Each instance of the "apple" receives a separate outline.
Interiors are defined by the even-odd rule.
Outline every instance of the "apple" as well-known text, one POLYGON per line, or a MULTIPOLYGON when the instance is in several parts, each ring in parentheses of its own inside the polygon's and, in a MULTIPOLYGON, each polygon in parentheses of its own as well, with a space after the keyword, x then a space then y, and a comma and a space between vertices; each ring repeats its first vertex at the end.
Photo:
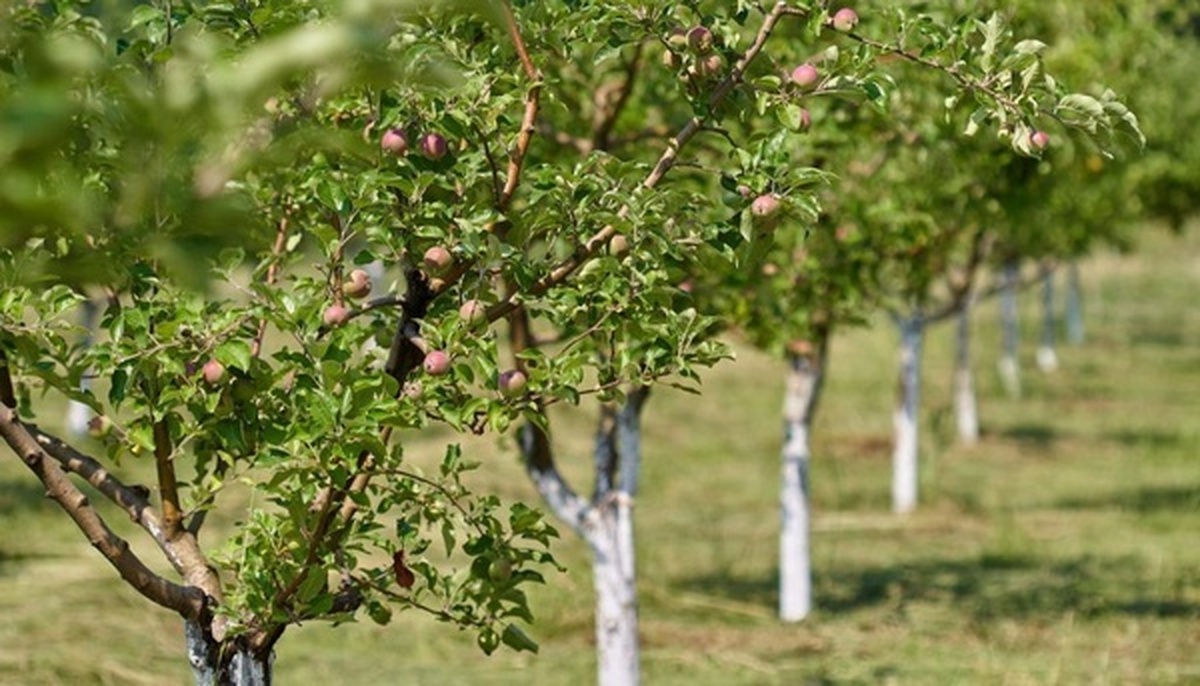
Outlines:
POLYGON ((850 8, 841 8, 833 16, 831 22, 834 29, 840 32, 849 32, 857 25, 859 18, 856 12, 850 8))
POLYGON ((705 54, 712 50, 713 44, 713 36, 710 30, 703 26, 695 26, 687 32, 687 40, 688 46, 695 54, 700 55, 705 54))
POLYGON ((698 60, 695 66, 697 75, 706 78, 714 78, 720 75, 723 70, 723 62, 720 56, 716 54, 710 54, 698 60))
POLYGON ((806 132, 811 128, 812 122, 811 114, 808 109, 802 107, 800 117, 800 123, 799 130, 802 132, 806 132))
POLYGON ((403 388, 403 393, 404 397, 415 400, 420 398, 423 394, 423 385, 418 381, 408 381, 403 388))
POLYGON ((1038 150, 1042 150, 1049 146, 1050 142, 1050 137, 1045 131, 1037 130, 1032 133, 1030 137, 1030 141, 1034 148, 1038 150))
POLYGON ((427 159, 434 160, 438 160, 445 156, 448 151, 448 145, 446 139, 438 133, 428 133, 423 136, 420 141, 420 148, 421 152, 427 159))
POLYGON ((423 256, 423 261, 426 271, 433 274, 440 274, 450 267, 453 261, 452 255, 445 247, 439 246, 435 246, 428 249, 423 256))
POLYGON ((349 320, 350 312, 347 308, 341 305, 335 304, 326 308, 323 314, 323 320, 326 325, 332 327, 340 326, 349 320))
POLYGON ((510 580, 513 572, 513 567, 511 562, 506 558, 501 557, 493 560, 488 567, 488 573, 489 577, 492 581, 501 582, 510 580))
POLYGON ((215 359, 210 359, 202 366, 202 374, 206 383, 214 386, 222 382, 226 376, 226 369, 224 365, 215 359))
POLYGON ((459 309, 459 316, 467 325, 475 325, 485 321, 487 317, 486 305, 481 301, 473 299, 463 302, 459 309))
POLYGON ((663 52, 661 59, 664 66, 672 70, 678 70, 682 63, 682 62, 678 54, 669 49, 668 49, 663 52))
POLYGON ((629 243, 627 238, 621 234, 617 234, 610 239, 609 246, 610 253, 617 257, 622 257, 629 252, 629 243))
POLYGON ((408 149, 408 141, 407 136, 404 130, 399 128, 391 128, 386 131, 381 138, 380 145, 382 150, 397 156, 404 155, 408 149))
POLYGON ((362 298, 367 296, 371 292, 372 286, 369 273, 362 269, 356 269, 351 272, 347 281, 343 283, 343 293, 350 298, 362 298))
POLYGON ((526 385, 527 381, 526 375, 521 370, 509 370, 500 374, 498 378, 498 387, 502 394, 509 397, 520 395, 526 385))
POLYGON ((778 213, 781 207, 781 204, 778 198, 770 194, 761 194, 751 203, 751 213, 755 218, 767 219, 772 217, 778 213))
POLYGON ((805 63, 794 68, 790 75, 791 81, 804 90, 808 90, 814 87, 820 79, 820 72, 812 63, 805 63))
POLYGON ((433 376, 438 376, 445 375, 450 369, 450 357, 445 351, 439 350, 431 350, 424 356, 423 367, 426 372, 433 376))
POLYGON ((111 433, 113 426, 113 421, 104 415, 92 417, 88 422, 87 427, 87 431, 89 435, 95 438, 102 438, 106 437, 111 433))
POLYGON ((677 50, 681 50, 688 46, 688 32, 680 27, 676 27, 671 31, 666 40, 671 47, 677 50))

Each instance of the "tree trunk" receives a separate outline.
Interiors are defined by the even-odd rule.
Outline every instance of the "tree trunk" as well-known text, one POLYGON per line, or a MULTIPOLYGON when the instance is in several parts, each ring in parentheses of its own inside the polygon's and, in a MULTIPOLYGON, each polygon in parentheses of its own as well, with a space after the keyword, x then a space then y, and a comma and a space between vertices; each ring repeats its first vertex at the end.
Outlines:
POLYGON ((893 481, 892 485, 893 509, 895 513, 908 513, 916 508, 918 489, 918 417, 921 355, 922 349, 924 322, 920 314, 897 318, 901 341, 897 404, 894 415, 895 441, 893 460, 893 481))
POLYGON ((607 505, 599 510, 595 528, 590 531, 588 537, 593 553, 593 572, 596 597, 595 624, 596 628, 598 683, 602 686, 636 686, 640 680, 638 629, 632 502, 615 494, 607 505))
POLYGON ((1072 261, 1068 266, 1065 301, 1065 317, 1067 341, 1073 345, 1081 345, 1085 339, 1085 331, 1082 312, 1082 297, 1078 261, 1072 261))
POLYGON ((1046 267, 1042 271, 1042 335, 1037 354, 1037 363, 1040 370, 1046 374, 1057 370, 1058 364, 1055 341, 1054 288, 1054 272, 1052 268, 1046 267))
POLYGON ((272 656, 263 658, 257 655, 242 642, 232 641, 222 645, 213 640, 211 633, 196 622, 186 621, 185 626, 185 637, 188 656, 196 686, 269 686, 272 682, 272 656))
POLYGON ((826 344, 820 340, 814 352, 806 355, 790 354, 784 406, 785 440, 782 452, 780 563, 780 618, 787 623, 803 620, 813 608, 812 597, 810 487, 811 428, 823 378, 826 344))
MULTIPOLYGON (((75 400, 69 400, 66 421, 67 428, 70 434, 77 437, 86 436, 93 413, 88 406, 75 400)), ((88 299, 82 303, 81 324, 85 332, 82 344, 86 347, 92 344, 97 319, 99 315, 100 308, 94 300, 88 299)), ((88 390, 91 385, 91 378, 86 374, 80 383, 81 390, 88 390)))
POLYGON ((1019 398, 1021 391, 1018 357, 1019 337, 1017 295, 1019 275, 1019 264, 1014 260, 1005 264, 1003 271, 1003 279, 1000 297, 1000 312, 1002 332, 1002 351, 999 366, 1002 381, 1010 396, 1019 398))
POLYGON ((977 404, 970 353, 971 335, 970 326, 972 307, 972 301, 969 296, 964 302, 958 316, 956 335, 956 352, 954 378, 954 403, 957 431, 960 442, 967 445, 974 445, 979 439, 979 428, 977 404))

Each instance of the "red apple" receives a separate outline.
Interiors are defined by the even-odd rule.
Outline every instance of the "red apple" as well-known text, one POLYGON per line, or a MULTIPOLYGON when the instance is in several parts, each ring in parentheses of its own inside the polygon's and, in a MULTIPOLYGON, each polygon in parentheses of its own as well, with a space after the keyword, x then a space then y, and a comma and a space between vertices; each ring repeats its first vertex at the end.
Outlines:
POLYGON ((520 395, 526 385, 527 381, 526 375, 521 370, 509 370, 500 374, 498 378, 498 387, 502 394, 510 397, 520 395))
POLYGON ((1032 133, 1030 137, 1030 141, 1034 148, 1038 150, 1042 150, 1049 146, 1050 142, 1050 137, 1045 131, 1037 130, 1032 133))
POLYGON ((327 307, 323 314, 323 320, 326 326, 334 327, 342 325, 349 320, 350 312, 347 308, 341 305, 334 304, 327 307))
POLYGON ((803 107, 801 110, 799 131, 806 132, 811 128, 812 122, 811 112, 803 107))
POLYGON ((609 245, 610 253, 617 257, 622 257, 629 252, 629 243, 627 238, 621 234, 617 234, 610 240, 609 245))
POLYGON ((849 32, 857 25, 859 18, 856 12, 850 8, 842 8, 835 13, 831 21, 832 25, 837 31, 844 32, 849 32))
POLYGON ((459 316, 467 325, 474 325, 486 321, 487 315, 487 306, 481 301, 473 299, 464 302, 459 309, 459 316))
POLYGON ((708 53, 713 47, 713 36, 710 30, 703 26, 696 26, 689 30, 687 34, 687 42, 690 49, 695 53, 699 55, 708 53))
POLYGON ((695 66, 696 72, 700 77, 707 78, 714 78, 720 76, 723 71, 723 62, 720 56, 716 54, 710 54, 698 60, 695 66))
POLYGON ((763 194, 754 199, 751 205, 751 212, 754 217, 766 219, 772 217, 777 214, 781 206, 779 199, 773 195, 769 194, 763 194))
POLYGON ((450 371, 450 359, 447 353, 441 350, 431 350, 425 356, 423 363, 423 367, 426 372, 433 376, 439 376, 444 375, 450 371))
POLYGON ((438 133, 428 133, 421 138, 420 145, 421 152, 427 159, 434 160, 438 160, 445 156, 448 151, 448 145, 446 139, 438 133))
POLYGON ((820 72, 812 63, 805 63, 796 67, 791 73, 791 81, 804 90, 808 90, 816 86, 820 79, 820 72))
POLYGON ((210 359, 202 366, 202 374, 206 383, 214 386, 220 383, 225 379, 226 373, 226 369, 224 365, 215 359, 210 359))
POLYGON ((403 129, 397 128, 391 128, 385 132, 381 138, 380 143, 382 150, 397 156, 404 155, 408 149, 408 141, 407 136, 403 129))
POLYGON ((423 256, 423 261, 426 271, 432 274, 440 274, 450 267, 453 261, 451 253, 445 248, 441 246, 435 246, 428 249, 423 256))
POLYGON ((113 426, 112 420, 107 417, 102 415, 93 417, 88 421, 87 427, 87 431, 89 435, 95 438, 102 438, 106 437, 111 433, 113 426))

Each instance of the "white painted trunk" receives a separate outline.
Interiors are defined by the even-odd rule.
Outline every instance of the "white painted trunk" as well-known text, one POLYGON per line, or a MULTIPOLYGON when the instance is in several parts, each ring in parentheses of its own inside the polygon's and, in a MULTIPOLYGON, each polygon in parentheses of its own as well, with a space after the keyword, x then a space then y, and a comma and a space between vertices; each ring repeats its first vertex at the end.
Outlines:
POLYGON ((1073 345, 1081 345, 1085 339, 1085 330, 1082 311, 1082 296, 1078 262, 1072 261, 1069 265, 1067 275, 1065 301, 1065 317, 1067 341, 1073 345))
POLYGON ((1054 271, 1048 268, 1043 270, 1042 277, 1042 335, 1036 358, 1039 370, 1045 373, 1050 373, 1056 371, 1058 367, 1058 360, 1056 352, 1055 329, 1056 323, 1054 311, 1054 271))
MULTIPOLYGON (((77 437, 81 437, 87 434, 89 422, 93 415, 93 411, 86 404, 73 400, 69 400, 66 419, 67 428, 70 434, 77 437)), ((85 347, 91 345, 94 337, 94 331, 99 313, 99 306, 93 301, 89 299, 82 303, 81 319, 80 323, 85 332, 83 343, 85 347)), ((91 380, 86 374, 80 384, 81 390, 88 390, 91 386, 91 380)))
POLYGON ((1003 385, 1010 396, 1019 397, 1021 393, 1020 375, 1018 359, 1019 337, 1017 295, 1019 272, 1019 266, 1015 261, 1006 264, 1003 270, 1003 282, 1000 297, 1000 313, 1002 333, 1002 352, 998 365, 1003 385))
POLYGON ((244 647, 235 645, 218 646, 204 628, 193 622, 185 622, 186 647, 196 686, 269 686, 272 682, 272 667, 270 659, 263 660, 244 647), (227 653, 233 649, 232 655, 227 653))
POLYGON ((786 622, 800 621, 809 614, 813 606, 812 593, 810 486, 810 438, 813 414, 823 374, 823 356, 791 356, 784 404, 785 440, 782 452, 780 563, 780 618, 786 622))
POLYGON ((900 362, 897 403, 894 416, 895 441, 893 459, 892 501, 894 513, 908 513, 916 508, 918 491, 918 415, 920 384, 920 372, 924 322, 919 315, 897 319, 900 332, 900 362))
POLYGON ((971 334, 970 327, 972 304, 969 297, 964 303, 958 317, 956 335, 956 361, 954 375, 954 403, 957 431, 960 442, 967 445, 975 444, 979 438, 979 424, 976 395, 970 354, 971 334))
POLYGON ((596 627, 598 680, 599 686, 636 686, 640 681, 636 580, 632 504, 628 499, 615 495, 607 506, 599 511, 588 537, 593 551, 593 570, 596 599, 596 627))

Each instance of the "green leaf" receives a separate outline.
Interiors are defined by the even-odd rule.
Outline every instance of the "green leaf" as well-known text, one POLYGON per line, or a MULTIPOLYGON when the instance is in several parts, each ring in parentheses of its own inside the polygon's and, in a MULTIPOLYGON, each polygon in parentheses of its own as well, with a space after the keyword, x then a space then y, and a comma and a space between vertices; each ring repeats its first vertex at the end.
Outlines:
POLYGON ((536 654, 540 650, 537 642, 527 635, 521 628, 511 623, 505 626, 502 636, 502 640, 504 644, 518 651, 528 651, 536 654))

